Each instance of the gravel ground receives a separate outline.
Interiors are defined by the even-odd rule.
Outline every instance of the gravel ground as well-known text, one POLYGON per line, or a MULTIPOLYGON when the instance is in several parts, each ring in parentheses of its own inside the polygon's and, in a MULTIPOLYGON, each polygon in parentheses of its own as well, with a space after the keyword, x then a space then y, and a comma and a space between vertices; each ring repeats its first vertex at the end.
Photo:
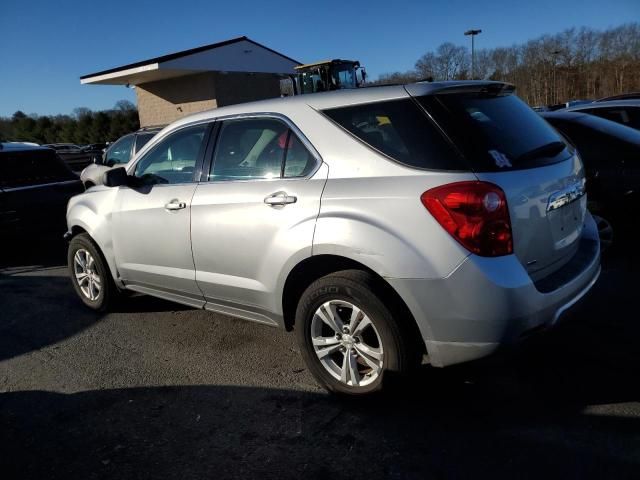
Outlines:
POLYGON ((85 309, 76 298, 65 272, 63 246, 51 241, 44 253, 41 247, 27 247, 0 260, 0 343, 0 476, 5 479, 179 478, 374 478, 409 479, 489 477, 500 478, 638 478, 640 474, 640 317, 633 299, 638 289, 638 263, 627 254, 605 257, 603 273, 592 294, 563 326, 518 348, 475 363, 439 370, 425 366, 413 382, 374 399, 351 401, 338 400, 319 389, 301 361, 293 336, 275 329, 142 296, 131 297, 115 312, 100 316, 85 309))

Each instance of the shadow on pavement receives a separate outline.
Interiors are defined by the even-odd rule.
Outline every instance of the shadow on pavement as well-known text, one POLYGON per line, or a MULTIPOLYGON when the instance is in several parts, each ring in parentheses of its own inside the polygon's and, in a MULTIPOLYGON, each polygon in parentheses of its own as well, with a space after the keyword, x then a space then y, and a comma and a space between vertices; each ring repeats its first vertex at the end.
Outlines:
POLYGON ((326 395, 282 390, 228 386, 150 388, 92 391, 69 395, 38 391, 0 394, 0 441, 2 478, 82 478, 278 478, 389 478, 412 479, 435 478, 637 478, 640 423, 639 419, 585 413, 567 406, 556 391, 554 403, 561 405, 553 408, 547 401, 552 392, 545 391, 540 395, 516 395, 471 384, 435 380, 411 391, 363 402, 345 402, 326 395))
MULTIPOLYGON (((518 349, 478 362, 442 370, 425 367, 411 383, 371 400, 345 401, 323 394, 245 386, 221 385, 117 389, 64 394, 44 391, 19 391, 0 394, 0 473, 6 479, 177 478, 260 478, 289 479, 380 478, 401 479, 450 478, 637 478, 640 470, 640 424, 637 403, 640 399, 640 324, 637 320, 637 264, 620 254, 605 257, 602 276, 591 295, 564 325, 518 349)), ((76 300, 68 280, 60 276, 0 276, 0 289, 9 301, 3 303, 3 317, 10 320, 0 324, 0 361, 60 340, 100 320, 76 300), (38 311, 34 306, 42 304, 53 310, 38 311)), ((175 305, 147 298, 133 298, 128 308, 147 311, 175 305)))

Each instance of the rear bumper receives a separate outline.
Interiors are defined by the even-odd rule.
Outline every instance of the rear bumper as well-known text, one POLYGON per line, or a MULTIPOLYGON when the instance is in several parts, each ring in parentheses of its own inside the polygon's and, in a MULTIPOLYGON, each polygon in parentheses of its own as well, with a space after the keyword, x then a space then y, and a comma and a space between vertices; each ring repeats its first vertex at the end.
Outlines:
POLYGON ((557 287, 550 291, 541 291, 533 282, 515 255, 495 258, 488 258, 471 255, 445 279, 387 279, 405 301, 417 322, 422 334, 432 365, 440 367, 472 360, 491 354, 501 345, 515 342, 526 337, 530 334, 553 326, 590 291, 600 273, 600 254, 597 229, 589 214, 585 223, 579 251, 571 262, 562 268, 557 287), (566 275, 567 269, 571 269, 571 276, 566 275))

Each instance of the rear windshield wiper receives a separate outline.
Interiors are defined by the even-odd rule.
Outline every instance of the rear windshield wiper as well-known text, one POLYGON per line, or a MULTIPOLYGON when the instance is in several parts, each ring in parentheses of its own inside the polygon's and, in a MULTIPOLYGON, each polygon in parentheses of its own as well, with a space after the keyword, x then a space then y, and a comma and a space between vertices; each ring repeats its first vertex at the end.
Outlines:
POLYGON ((517 157, 517 161, 522 162, 528 161, 542 157, 549 157, 557 155, 565 149, 566 145, 564 142, 558 141, 554 141, 529 151, 517 157))

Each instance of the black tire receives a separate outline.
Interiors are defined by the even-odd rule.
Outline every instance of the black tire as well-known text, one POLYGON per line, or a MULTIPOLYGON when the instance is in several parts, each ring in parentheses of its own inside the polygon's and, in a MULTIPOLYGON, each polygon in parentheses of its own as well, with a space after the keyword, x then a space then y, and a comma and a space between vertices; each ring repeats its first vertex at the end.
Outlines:
POLYGON ((86 306, 96 311, 107 311, 115 302, 119 294, 118 290, 114 282, 107 264, 101 251, 88 234, 82 233, 72 238, 69 244, 67 257, 69 273, 74 289, 81 300, 86 306), (76 266, 74 260, 76 253, 82 250, 89 253, 93 261, 91 268, 91 273, 100 279, 99 291, 93 300, 83 291, 76 276, 76 266))
MULTIPOLYGON (((383 390, 390 383, 405 376, 419 366, 422 355, 421 343, 417 342, 414 333, 416 329, 412 329, 409 322, 413 322, 384 290, 379 279, 367 272, 359 270, 344 270, 323 277, 312 283, 301 296, 296 312, 295 325, 296 338, 301 350, 301 354, 310 371, 319 383, 330 392, 350 396, 364 395, 383 390), (324 303, 335 300, 349 302, 363 311, 374 326, 383 347, 382 370, 370 384, 363 386, 352 386, 334 377, 321 362, 316 353, 312 340, 312 324, 315 313, 324 303)), ((334 355, 345 355, 337 351, 334 355)), ((358 369, 365 364, 359 363, 358 369)))

